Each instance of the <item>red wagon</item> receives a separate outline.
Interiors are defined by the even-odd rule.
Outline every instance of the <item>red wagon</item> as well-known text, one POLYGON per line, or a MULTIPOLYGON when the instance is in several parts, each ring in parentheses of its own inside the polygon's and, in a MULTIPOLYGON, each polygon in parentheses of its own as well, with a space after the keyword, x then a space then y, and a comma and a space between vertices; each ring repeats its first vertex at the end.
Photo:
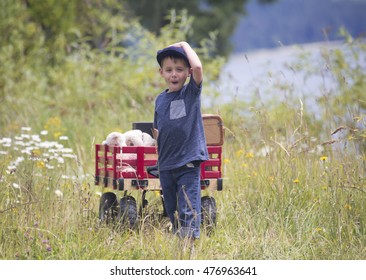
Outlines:
MULTIPOLYGON (((117 219, 123 225, 133 228, 137 225, 138 218, 142 215, 143 209, 147 204, 145 198, 147 191, 155 191, 159 192, 163 203, 163 197, 157 167, 157 147, 143 146, 128 146, 124 147, 95 144, 95 185, 103 185, 103 193, 100 200, 99 211, 99 219, 109 221, 117 219), (141 204, 138 211, 136 200, 132 193, 139 190, 142 195, 141 204), (119 192, 121 197, 118 203, 118 198, 119 192)), ((201 190, 223 191, 222 164, 223 124, 220 117, 216 115, 204 115, 203 118, 208 151, 210 158, 201 164, 201 190)), ((214 198, 210 196, 204 196, 201 198, 202 204, 202 221, 207 226, 214 226, 216 219, 216 203, 214 198)), ((138 123, 134 123, 134 129, 139 129, 138 123)), ((163 215, 166 214, 164 208, 163 215)), ((145 129, 143 125, 141 129, 145 129)), ((152 132, 146 130, 147 133, 152 132)))

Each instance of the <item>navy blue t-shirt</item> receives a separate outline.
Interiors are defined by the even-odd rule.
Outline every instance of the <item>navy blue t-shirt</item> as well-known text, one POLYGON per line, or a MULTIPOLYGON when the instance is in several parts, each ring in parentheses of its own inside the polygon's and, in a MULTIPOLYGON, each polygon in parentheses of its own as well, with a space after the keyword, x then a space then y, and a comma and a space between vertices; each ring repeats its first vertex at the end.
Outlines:
POLYGON ((203 126, 201 111, 201 86, 197 86, 192 77, 189 82, 178 92, 170 92, 164 91, 157 97, 155 103, 154 124, 154 128, 158 130, 158 137, 157 141, 158 149, 158 155, 159 170, 171 170, 182 166, 193 161, 204 161, 208 159, 208 155, 205 136, 203 126))

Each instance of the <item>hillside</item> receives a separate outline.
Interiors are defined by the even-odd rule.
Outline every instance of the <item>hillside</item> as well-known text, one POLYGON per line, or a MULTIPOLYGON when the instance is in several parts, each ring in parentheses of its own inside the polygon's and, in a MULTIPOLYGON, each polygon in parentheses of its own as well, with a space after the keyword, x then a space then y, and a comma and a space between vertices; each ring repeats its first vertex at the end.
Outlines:
POLYGON ((344 27, 355 37, 365 35, 366 33, 366 18, 364 12, 366 9, 366 0, 279 0, 277 3, 268 5, 260 5, 255 1, 251 1, 247 7, 247 15, 241 19, 232 37, 232 43, 234 47, 234 52, 239 52, 262 48, 272 48, 281 45, 286 45, 307 43, 328 40, 335 40, 340 39, 338 34, 339 28, 344 27), (327 39, 323 34, 326 29, 327 39))

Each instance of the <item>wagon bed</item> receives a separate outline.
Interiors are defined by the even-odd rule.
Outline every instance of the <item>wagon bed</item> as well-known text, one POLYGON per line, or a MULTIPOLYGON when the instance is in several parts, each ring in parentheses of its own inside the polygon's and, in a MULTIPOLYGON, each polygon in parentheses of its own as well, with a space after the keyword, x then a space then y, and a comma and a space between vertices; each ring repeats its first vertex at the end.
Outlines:
MULTIPOLYGON (((126 146, 124 147, 95 144, 95 185, 104 185, 104 188, 110 188, 117 191, 129 191, 141 189, 144 190, 161 190, 160 182, 156 176, 148 172, 149 167, 156 166, 158 157, 157 152, 157 147, 139 146, 126 146)), ((207 189, 221 191, 223 187, 223 183, 221 167, 222 157, 222 146, 208 146, 209 159, 201 164, 201 189, 207 189)))

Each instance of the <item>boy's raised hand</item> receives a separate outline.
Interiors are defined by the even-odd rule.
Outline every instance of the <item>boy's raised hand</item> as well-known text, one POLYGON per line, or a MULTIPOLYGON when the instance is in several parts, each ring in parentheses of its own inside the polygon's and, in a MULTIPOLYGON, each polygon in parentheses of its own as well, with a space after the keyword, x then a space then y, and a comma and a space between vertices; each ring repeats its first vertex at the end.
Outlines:
POLYGON ((187 42, 183 41, 179 42, 178 42, 171 45, 170 46, 183 48, 186 54, 188 59, 191 66, 191 74, 193 78, 197 85, 201 85, 203 78, 203 69, 202 64, 197 54, 187 42))

